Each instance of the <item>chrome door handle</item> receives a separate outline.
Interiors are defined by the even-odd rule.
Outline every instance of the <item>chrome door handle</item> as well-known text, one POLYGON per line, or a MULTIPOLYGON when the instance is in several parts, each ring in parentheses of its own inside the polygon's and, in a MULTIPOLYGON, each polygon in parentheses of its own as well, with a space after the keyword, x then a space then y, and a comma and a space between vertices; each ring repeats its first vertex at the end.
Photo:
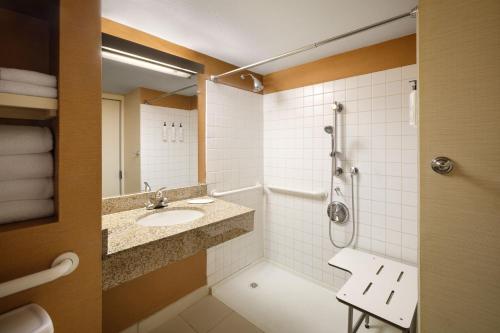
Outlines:
POLYGON ((441 174, 449 174, 454 168, 454 161, 446 157, 440 156, 435 158, 431 161, 431 167, 434 172, 441 174))

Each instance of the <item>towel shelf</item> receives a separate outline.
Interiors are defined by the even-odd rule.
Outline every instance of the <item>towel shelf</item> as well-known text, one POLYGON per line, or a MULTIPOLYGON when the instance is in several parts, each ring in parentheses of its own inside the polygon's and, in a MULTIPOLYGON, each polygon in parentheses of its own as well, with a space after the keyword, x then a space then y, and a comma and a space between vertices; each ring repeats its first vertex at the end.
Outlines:
POLYGON ((53 98, 40 97, 6 93, 0 93, 0 118, 30 119, 37 120, 42 120, 54 118, 57 114, 58 100, 53 98))

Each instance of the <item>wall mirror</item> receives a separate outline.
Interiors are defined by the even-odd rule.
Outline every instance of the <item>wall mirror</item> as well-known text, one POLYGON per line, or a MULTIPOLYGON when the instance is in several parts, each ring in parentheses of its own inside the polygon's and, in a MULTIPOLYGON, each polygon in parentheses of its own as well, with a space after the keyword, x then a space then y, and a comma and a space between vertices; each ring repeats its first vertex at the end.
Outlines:
POLYGON ((102 43, 102 196, 106 197, 143 192, 147 182, 153 191, 161 187, 174 188, 190 186, 198 184, 198 143, 197 74, 203 72, 203 65, 135 43, 103 33, 102 43))

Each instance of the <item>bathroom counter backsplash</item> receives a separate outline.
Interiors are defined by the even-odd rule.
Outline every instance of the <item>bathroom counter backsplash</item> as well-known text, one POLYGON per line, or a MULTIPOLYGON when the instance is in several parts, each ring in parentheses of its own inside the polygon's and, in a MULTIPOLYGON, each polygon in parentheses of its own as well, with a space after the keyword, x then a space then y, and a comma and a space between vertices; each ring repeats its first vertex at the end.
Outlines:
POLYGON ((254 224, 254 210, 249 208, 217 199, 213 202, 208 204, 190 204, 185 200, 170 202, 168 207, 152 211, 141 208, 118 212, 102 216, 103 245, 103 290, 108 289, 165 266, 171 262, 184 259, 200 251, 237 237, 253 230, 254 224), (204 216, 191 222, 175 225, 160 227, 152 227, 142 226, 137 223, 138 218, 168 210, 186 208, 202 211, 204 216))
MULTIPOLYGON (((106 215, 138 208, 143 208, 148 199, 148 196, 152 194, 148 192, 144 192, 140 193, 137 193, 106 198, 102 198, 102 215, 106 215)), ((195 185, 196 186, 164 190, 163 192, 170 202, 181 200, 198 197, 207 196, 207 187, 205 184, 195 185)))

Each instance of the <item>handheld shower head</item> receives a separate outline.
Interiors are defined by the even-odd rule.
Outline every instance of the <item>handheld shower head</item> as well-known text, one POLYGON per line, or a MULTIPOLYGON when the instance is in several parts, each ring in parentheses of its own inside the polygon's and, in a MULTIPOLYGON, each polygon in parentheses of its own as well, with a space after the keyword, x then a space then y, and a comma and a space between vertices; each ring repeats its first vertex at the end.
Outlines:
POLYGON ((253 80, 253 87, 252 91, 257 93, 258 92, 262 91, 264 87, 260 80, 256 78, 253 74, 249 73, 245 74, 243 74, 239 77, 242 79, 245 79, 245 76, 250 76, 253 80))
POLYGON ((331 126, 325 126, 324 129, 324 131, 328 134, 332 135, 333 133, 333 127, 331 126))

